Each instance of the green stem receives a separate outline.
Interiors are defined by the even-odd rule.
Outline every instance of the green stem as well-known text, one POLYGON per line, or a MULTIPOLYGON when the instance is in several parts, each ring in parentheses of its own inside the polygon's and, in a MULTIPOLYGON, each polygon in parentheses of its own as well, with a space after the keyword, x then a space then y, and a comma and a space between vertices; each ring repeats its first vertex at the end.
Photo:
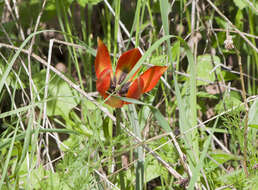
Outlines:
POLYGON ((136 48, 139 44, 139 40, 140 26, 140 14, 141 10, 140 12, 141 8, 141 0, 139 0, 137 3, 137 8, 138 10, 136 18, 136 33, 135 38, 136 38, 135 42, 136 48))
MULTIPOLYGON (((115 110, 116 114, 116 128, 114 136, 117 137, 121 134, 121 110, 122 109, 118 108, 115 110)), ((125 188, 124 172, 122 169, 119 173, 120 186, 121 190, 124 190, 125 188)), ((117 168, 118 170, 122 168, 122 161, 121 156, 119 156, 116 161, 117 163, 117 168)), ((120 150, 121 149, 121 145, 119 142, 116 147, 116 150, 120 150)))
POLYGON ((235 50, 237 54, 239 67, 240 69, 240 76, 242 91, 242 97, 244 101, 245 107, 245 112, 244 129, 244 146, 243 155, 244 153, 243 160, 243 165, 244 171, 246 175, 247 178, 249 174, 248 175, 247 160, 247 147, 248 143, 247 140, 248 136, 247 138, 248 130, 248 114, 249 110, 247 102, 245 87, 245 85, 243 77, 243 72, 241 58, 240 53, 236 48, 235 50))
MULTIPOLYGON (((250 34, 255 35, 254 18, 253 14, 252 9, 249 8, 248 16, 249 18, 249 22, 250 34)), ((252 50, 254 58, 257 68, 258 71, 258 55, 256 51, 252 48, 252 50)), ((250 39, 252 43, 256 46, 256 42, 255 39, 252 38, 250 39)))
POLYGON ((120 15, 120 0, 116 0, 118 1, 115 1, 115 25, 114 34, 114 38, 115 44, 114 42, 114 47, 113 56, 114 54, 113 64, 113 66, 116 61, 117 46, 118 32, 119 23, 120 15))
MULTIPOLYGON (((136 148, 135 157, 136 161, 137 159, 136 168, 136 184, 135 189, 137 190, 141 190, 143 189, 144 179, 144 155, 143 148, 144 147, 140 146, 136 148)), ((138 118, 136 110, 134 105, 132 104, 128 106, 130 114, 129 113, 130 117, 131 124, 133 128, 133 130, 136 136, 141 139, 141 130, 140 126, 138 122, 138 118)))

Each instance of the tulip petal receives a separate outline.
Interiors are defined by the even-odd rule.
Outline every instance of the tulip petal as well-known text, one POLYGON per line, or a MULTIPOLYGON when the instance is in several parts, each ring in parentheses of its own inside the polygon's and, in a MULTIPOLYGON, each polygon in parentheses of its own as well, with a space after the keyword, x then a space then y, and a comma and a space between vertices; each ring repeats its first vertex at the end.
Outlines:
POLYGON ((142 94, 143 93, 150 91, 152 88, 156 87, 155 86, 158 82, 162 74, 166 71, 168 67, 166 66, 154 66, 150 68, 141 75, 140 78, 142 78, 144 82, 144 86, 142 94))
MULTIPOLYGON (((112 71, 112 68, 110 56, 107 48, 103 42, 99 39, 98 40, 98 46, 97 53, 95 61, 95 70, 97 78, 99 78, 101 73, 106 69, 110 69, 108 70, 112 71)), ((111 75, 112 77, 112 72, 111 75)))
MULTIPOLYGON (((144 84, 144 83, 143 79, 139 77, 139 78, 136 79, 129 88, 126 97, 135 99, 139 99, 139 98, 143 92, 144 84)), ((126 104, 129 104, 127 101, 126 104)))
POLYGON ((99 93, 105 98, 107 97, 107 95, 106 91, 110 88, 111 78, 111 72, 109 68, 107 68, 103 71, 102 71, 97 79, 96 83, 96 87, 99 93))
POLYGON ((118 84, 121 84, 126 77, 127 75, 132 69, 141 57, 141 54, 138 48, 134 48, 134 49, 128 51, 122 54, 119 59, 117 64, 116 71, 115 75, 117 80, 118 84))

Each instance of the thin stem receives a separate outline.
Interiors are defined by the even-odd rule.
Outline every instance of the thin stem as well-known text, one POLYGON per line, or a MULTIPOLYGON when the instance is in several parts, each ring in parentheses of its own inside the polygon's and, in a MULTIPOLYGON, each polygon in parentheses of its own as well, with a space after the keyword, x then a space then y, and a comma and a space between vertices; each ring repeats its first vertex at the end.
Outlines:
POLYGON ((114 48, 113 55, 114 53, 113 66, 116 61, 117 46, 118 38, 119 21, 120 17, 120 0, 116 0, 118 1, 115 1, 115 22, 114 37, 114 42, 115 40, 114 46, 114 48))
POLYGON ((136 38, 135 44, 136 48, 139 44, 139 40, 140 26, 140 14, 141 10, 140 12, 141 8, 141 0, 139 0, 137 3, 137 9, 139 11, 135 14, 137 14, 136 19, 136 34, 135 38, 136 38))
POLYGON ((247 162, 247 136, 248 130, 247 132, 248 126, 248 114, 249 110, 246 97, 246 93, 245 88, 243 76, 242 66, 240 52, 236 49, 235 49, 237 54, 239 67, 240 69, 240 76, 242 91, 242 97, 244 101, 245 109, 245 113, 244 130, 244 147, 243 154, 244 152, 243 165, 244 171, 246 175, 246 177, 248 177, 247 162))
MULTIPOLYGON (((118 108, 115 110, 116 114, 116 128, 114 136, 116 137, 120 135, 121 133, 121 123, 120 125, 121 119, 121 110, 122 109, 118 108)), ((124 172, 122 169, 119 173, 120 186, 121 190, 124 190, 125 188, 124 172)), ((117 168, 119 171, 122 167, 122 161, 121 156, 119 156, 116 161, 117 163, 117 168)), ((121 145, 119 142, 116 147, 117 150, 120 150, 121 149, 121 145)))
MULTIPOLYGON (((144 179, 144 155, 143 148, 144 147, 140 146, 136 148, 135 155, 135 159, 137 160, 136 167, 136 182, 135 189, 137 190, 141 190, 143 189, 144 179)), ((138 118, 136 110, 134 105, 132 104, 131 104, 127 107, 129 108, 131 125, 132 125, 133 129, 134 132, 137 137, 141 139, 141 130, 140 126, 138 122, 138 118)))

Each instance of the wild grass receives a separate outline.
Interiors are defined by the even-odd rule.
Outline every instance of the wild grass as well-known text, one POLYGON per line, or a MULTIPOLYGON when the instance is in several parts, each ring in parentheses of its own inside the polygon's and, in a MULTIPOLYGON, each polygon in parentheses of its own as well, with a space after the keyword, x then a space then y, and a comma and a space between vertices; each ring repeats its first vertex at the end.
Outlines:
POLYGON ((135 189, 139 190, 180 189, 257 189, 258 163, 257 139, 258 119, 258 90, 257 86, 258 58, 257 40, 258 2, 233 0, 225 2, 219 1, 183 1, 153 0, 139 1, 101 0, 82 0, 78 1, 58 0, 38 0, 18 1, 13 0, 0 2, 1 21, 0 26, 0 144, 0 189, 135 189), (164 73, 156 87, 138 100, 125 98, 121 99, 133 103, 118 110, 108 106, 96 90, 96 77, 94 67, 98 37, 108 46, 114 70, 120 54, 137 46, 143 55, 124 81, 130 79, 137 70, 143 71, 152 65, 168 66, 168 70, 164 73))

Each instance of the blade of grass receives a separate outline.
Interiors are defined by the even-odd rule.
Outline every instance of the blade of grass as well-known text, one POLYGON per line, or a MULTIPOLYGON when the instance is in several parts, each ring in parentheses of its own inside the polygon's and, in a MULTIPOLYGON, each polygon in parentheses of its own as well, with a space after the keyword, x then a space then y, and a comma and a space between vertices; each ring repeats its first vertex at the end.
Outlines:
POLYGON ((120 0, 116 0, 115 3, 115 22, 114 37, 114 47, 113 56, 114 54, 113 59, 113 65, 115 65, 116 61, 117 46, 118 34, 119 25, 120 13, 120 0))
MULTIPOLYGON (((197 181, 200 175, 200 171, 202 167, 203 169, 204 163, 204 159, 207 154, 209 146, 210 145, 213 134, 216 129, 217 124, 220 117, 221 116, 217 117, 211 130, 210 131, 208 139, 205 141, 203 150, 200 156, 198 163, 197 163, 195 168, 192 171, 193 174, 191 179, 189 183, 188 190, 192 190, 194 189, 194 185, 197 181)), ((221 111, 223 108, 223 104, 221 104, 219 108, 221 111)), ((223 102, 225 100, 226 94, 223 98, 223 102)))
MULTIPOLYGON (((135 189, 138 190, 142 190, 144 185, 144 159, 143 148, 144 147, 140 146, 136 148, 135 155, 135 159, 137 160, 136 167, 135 172, 136 170, 136 180, 135 189)), ((133 128, 133 130, 136 136, 140 139, 141 139, 141 128, 138 121, 138 116, 134 104, 130 104, 128 107, 129 112, 129 116, 130 122, 133 128)))
MULTIPOLYGON (((45 133, 48 132, 52 133, 52 132, 63 134, 61 133, 66 134, 74 134, 79 135, 81 134, 77 132, 72 130, 66 129, 41 129, 43 128, 39 129, 39 132, 45 133)), ((0 143, 0 149, 1 149, 8 145, 8 144, 13 140, 9 138, 7 139, 3 142, 0 143)), ((24 139, 25 137, 25 132, 22 133, 16 136, 15 141, 19 141, 24 139)), ((35 130, 32 130, 32 134, 35 133, 35 130)))
MULTIPOLYGON (((92 7, 90 3, 87 8, 87 12, 85 10, 85 8, 84 7, 80 7, 81 20, 80 24, 81 22, 82 29, 81 27, 82 38, 83 42, 88 42, 88 45, 91 46, 91 40, 92 40, 90 35, 91 33, 91 27, 88 27, 86 25, 86 21, 88 18, 88 26, 90 26, 91 22, 91 19, 92 7), (86 12, 87 14, 86 16, 86 12)), ((92 57, 89 55, 87 55, 81 51, 79 51, 80 55, 81 59, 82 57, 83 68, 84 74, 89 76, 87 79, 87 83, 89 87, 88 89, 89 91, 93 91, 93 83, 94 75, 91 68, 92 68, 92 57)))
MULTIPOLYGON (((249 25, 250 30, 250 34, 255 35, 255 27, 254 16, 253 12, 249 7, 248 16, 248 20, 250 24, 249 25)), ((254 63, 256 63, 256 70, 258 73, 258 53, 253 49, 252 48, 253 60, 254 58, 254 63)), ((254 38, 249 39, 251 40, 251 44, 252 42, 254 46, 257 47, 256 42, 254 38)))
MULTIPOLYGON (((134 31, 136 24, 138 27, 137 22, 139 24, 138 20, 139 22, 140 13, 141 1, 137 1, 137 3, 135 13, 134 19, 131 30, 129 35, 129 39, 127 44, 126 47, 127 50, 129 46, 132 38, 132 35, 134 31)), ((136 30, 136 39, 135 46, 137 47, 139 44, 138 36, 137 37, 139 30, 138 32, 138 28, 136 30)))
MULTIPOLYGON (((60 9, 56 9, 60 11, 58 11, 58 18, 62 31, 63 32, 65 37, 66 37, 65 40, 71 43, 74 43, 72 36, 72 29, 70 25, 70 22, 74 20, 72 19, 68 20, 68 14, 71 12, 69 7, 66 6, 63 1, 58 0, 57 2, 56 0, 57 5, 60 6, 60 9), (64 23, 62 20, 62 14, 64 15, 63 17, 64 19, 64 23)), ((72 56, 77 73, 80 84, 81 89, 84 89, 84 87, 79 66, 77 53, 76 49, 72 46, 70 52, 69 50, 69 55, 72 56)), ((72 65, 70 64, 69 68, 71 69, 72 65)), ((68 51, 70 47, 68 45, 68 51)))
POLYGON ((211 142, 212 137, 217 125, 218 121, 220 117, 217 117, 213 126, 211 130, 210 131, 208 139, 204 142, 204 147, 202 153, 201 153, 199 161, 196 166, 193 170, 193 174, 188 187, 187 189, 190 190, 194 190, 194 185, 197 181, 200 175, 200 171, 202 167, 203 169, 204 164, 204 160, 207 154, 209 146, 211 142))
POLYGON ((55 30, 41 30, 43 31, 38 31, 31 34, 25 39, 13 57, 11 61, 8 65, 8 66, 4 72, 1 79, 0 84, 0 91, 1 93, 5 80, 6 82, 7 77, 11 70, 13 65, 21 52, 25 46, 33 36, 44 32, 52 32, 55 30))
MULTIPOLYGON (((180 130, 183 131, 190 129, 192 127, 196 126, 197 122, 197 114, 196 109, 197 111, 196 98, 196 70, 194 62, 194 58, 192 53, 187 44, 179 37, 177 37, 183 45, 186 52, 187 58, 189 63, 190 73, 191 74, 190 79, 190 90, 189 103, 188 107, 190 107, 190 115, 188 116, 186 113, 185 106, 186 106, 184 102, 182 101, 182 97, 180 93, 179 87, 174 69, 172 66, 173 73, 173 76, 176 94, 177 102, 178 100, 179 114, 179 122, 180 130), (186 117, 190 117, 189 118, 189 120, 185 120, 186 117)), ((198 147, 198 130, 194 129, 193 133, 185 136, 184 140, 187 146, 188 143, 188 148, 187 154, 188 152, 189 156, 190 167, 193 167, 194 163, 193 162, 195 159, 198 160, 198 152, 199 148, 198 147), (191 146, 190 148, 192 142, 193 144, 193 152, 191 146), (196 153, 197 157, 196 158, 194 154, 196 150, 197 151, 196 153)), ((168 19, 169 9, 168 9, 170 6, 167 0, 160 0, 160 8, 162 20, 162 22, 164 29, 165 35, 169 35, 169 26, 168 19)), ((171 41, 167 40, 168 54, 170 64, 172 65, 173 62, 172 57, 170 42, 171 41)), ((179 58, 176 63, 179 64, 179 58)))
POLYGON ((16 137, 17 132, 19 128, 19 123, 18 121, 15 129, 14 134, 12 138, 11 143, 9 147, 8 154, 5 161, 3 171, 1 175, 0 185, 0 189, 2 189, 3 184, 6 177, 7 172, 10 159, 11 159, 12 152, 13 150, 14 144, 16 137))
POLYGON ((141 0, 139 1, 137 1, 137 11, 135 15, 136 23, 136 28, 135 41, 135 45, 136 47, 139 46, 139 41, 140 25, 140 14, 141 10, 140 12, 142 5, 141 7, 142 2, 141 0))
MULTIPOLYGON (((135 152, 136 154, 136 158, 137 160, 135 172, 136 172, 136 180, 135 189, 137 190, 141 190, 143 189, 144 177, 144 160, 143 149, 140 145, 139 147, 137 147, 135 152)), ((138 116, 134 105, 132 104, 131 103, 128 107, 129 110, 130 122, 133 128, 133 130, 136 136, 140 139, 141 139, 141 129, 139 125, 138 118, 138 116)), ((137 1, 137 11, 135 15, 136 23, 135 46, 139 46, 140 28, 140 14, 142 6, 142 1, 140 0, 141 1, 137 1)))
POLYGON ((36 107, 34 106, 38 106, 43 103, 36 103, 34 104, 33 104, 19 108, 16 109, 11 111, 5 112, 0 114, 0 119, 3 118, 13 115, 15 115, 15 114, 29 110, 31 108, 36 107))

